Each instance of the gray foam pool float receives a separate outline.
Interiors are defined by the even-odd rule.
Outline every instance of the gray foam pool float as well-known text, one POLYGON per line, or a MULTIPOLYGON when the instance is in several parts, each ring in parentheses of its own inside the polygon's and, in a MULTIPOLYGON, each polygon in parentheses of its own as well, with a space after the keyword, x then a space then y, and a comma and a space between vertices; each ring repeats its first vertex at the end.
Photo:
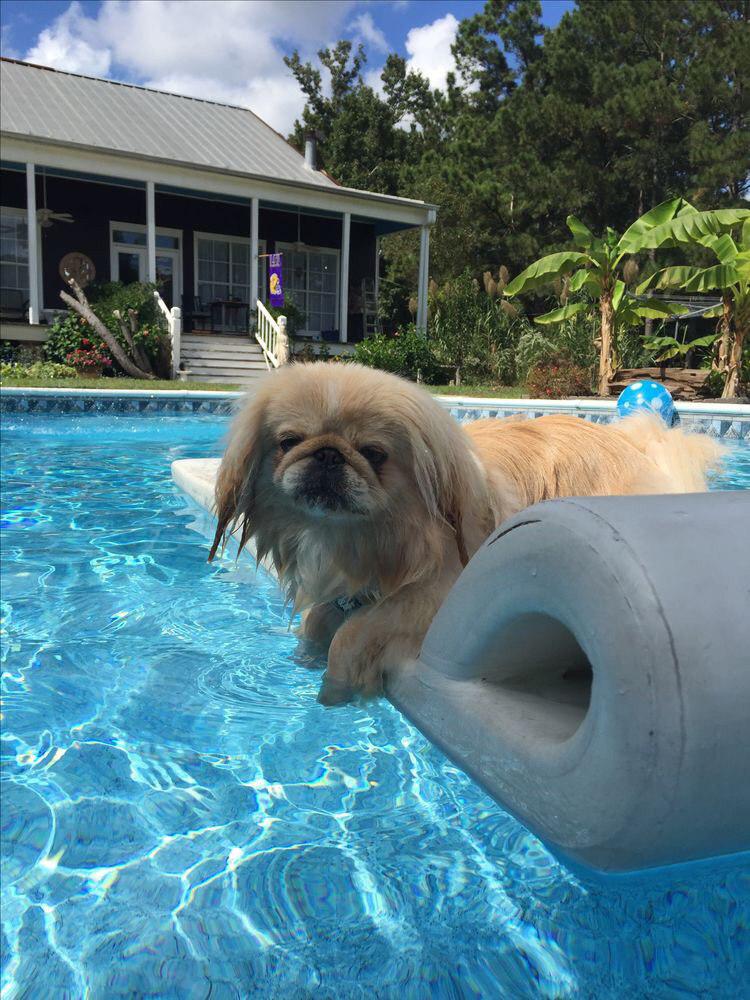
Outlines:
POLYGON ((420 659, 389 679, 388 696, 432 740, 506 808, 562 855, 605 871, 625 871, 750 849, 750 493, 738 491, 708 494, 555 500, 528 508, 498 529, 469 563, 430 627, 420 659))

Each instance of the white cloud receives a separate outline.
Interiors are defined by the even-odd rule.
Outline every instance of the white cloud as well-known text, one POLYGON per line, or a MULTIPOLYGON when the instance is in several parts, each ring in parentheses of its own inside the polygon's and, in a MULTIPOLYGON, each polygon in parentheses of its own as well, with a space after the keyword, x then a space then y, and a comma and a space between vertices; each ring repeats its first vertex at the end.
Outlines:
POLYGON ((427 25, 411 28, 406 37, 405 45, 408 55, 407 66, 409 70, 420 72, 425 76, 433 88, 444 89, 448 73, 455 70, 455 61, 450 47, 455 40, 459 22, 453 14, 449 13, 427 25))
POLYGON ((381 66, 364 71, 363 77, 365 84, 371 88, 379 97, 384 97, 385 92, 383 82, 381 77, 384 67, 381 66))
POLYGON ((68 9, 54 21, 52 25, 41 32, 35 45, 24 55, 27 61, 73 72, 96 76, 105 76, 109 74, 111 63, 111 54, 109 50, 100 46, 95 39, 96 32, 94 22, 85 17, 78 2, 74 2, 68 9))
POLYGON ((355 0, 221 0, 107 0, 94 17, 88 17, 76 1, 40 35, 35 46, 24 55, 27 60, 87 75, 123 77, 152 87, 249 107, 276 129, 286 134, 304 106, 304 97, 283 61, 284 49, 299 48, 303 58, 310 58, 319 47, 338 37, 355 0))
POLYGON ((384 34, 381 29, 376 26, 370 12, 366 12, 361 14, 352 21, 351 26, 355 31, 357 39, 369 44, 373 48, 383 52, 388 51, 389 46, 384 34))

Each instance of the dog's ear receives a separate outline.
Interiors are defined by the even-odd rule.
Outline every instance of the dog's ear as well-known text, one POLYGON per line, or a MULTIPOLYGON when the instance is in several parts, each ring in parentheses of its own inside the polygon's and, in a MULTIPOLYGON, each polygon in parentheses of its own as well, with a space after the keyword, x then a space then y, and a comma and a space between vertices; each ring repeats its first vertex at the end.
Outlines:
POLYGON ((262 432, 265 407, 263 398, 256 398, 241 411, 231 428, 229 444, 222 460, 217 478, 215 492, 215 510, 218 522, 208 561, 212 561, 220 545, 224 543, 227 533, 232 531, 242 518, 242 529, 239 546, 241 551, 252 532, 257 481, 262 457, 262 432))
POLYGON ((469 560, 463 526, 478 488, 478 468, 471 450, 470 443, 463 432, 447 414, 435 413, 430 405, 430 411, 419 415, 420 419, 414 422, 412 430, 412 444, 415 478, 421 498, 430 516, 445 521, 454 531, 460 561, 464 567, 469 560))

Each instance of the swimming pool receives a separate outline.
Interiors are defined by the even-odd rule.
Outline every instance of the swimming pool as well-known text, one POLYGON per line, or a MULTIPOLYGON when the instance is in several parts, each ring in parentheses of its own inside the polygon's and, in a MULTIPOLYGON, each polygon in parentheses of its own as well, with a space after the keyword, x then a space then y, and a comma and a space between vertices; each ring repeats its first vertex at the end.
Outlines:
MULTIPOLYGON (((440 754, 385 701, 328 712, 314 701, 320 676, 299 659, 276 585, 246 562, 206 564, 207 538, 196 529, 201 515, 170 483, 171 460, 217 454, 225 417, 54 416, 11 414, 4 420, 3 609, 3 983, 9 995, 35 997, 336 997, 738 997, 744 988, 750 944, 750 882, 746 857, 610 879, 570 871, 440 754)), ((744 444, 717 486, 750 486, 750 448, 744 444)))

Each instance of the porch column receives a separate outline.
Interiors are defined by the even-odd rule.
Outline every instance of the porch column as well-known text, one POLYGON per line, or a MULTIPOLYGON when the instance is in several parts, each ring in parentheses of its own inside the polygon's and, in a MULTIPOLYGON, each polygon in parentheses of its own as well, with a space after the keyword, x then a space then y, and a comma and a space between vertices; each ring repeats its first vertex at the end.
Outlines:
POLYGON ((340 272, 340 304, 339 327, 339 339, 341 343, 347 343, 348 315, 348 293, 349 271, 351 213, 345 212, 342 218, 342 238, 340 272))
POLYGON ((28 320, 30 324, 35 325, 39 323, 40 317, 40 281, 38 248, 37 209, 35 181, 35 164, 27 161, 26 168, 27 196, 27 231, 28 253, 29 295, 28 320))
POLYGON ((374 291, 376 306, 379 301, 379 290, 380 278, 379 274, 380 270, 380 255, 381 237, 377 235, 375 243, 375 260, 374 283, 374 291))
POLYGON ((429 225, 422 225, 420 237, 420 248, 418 290, 417 328, 422 332, 426 332, 427 328, 429 258, 429 225))
POLYGON ((151 283, 156 283, 156 235, 155 212, 155 183, 152 181, 146 181, 146 218, 147 252, 147 281, 151 283))
POLYGON ((258 221, 259 199, 254 196, 251 200, 250 241, 250 264, 251 268, 250 279, 250 311, 253 315, 257 308, 257 303, 259 291, 258 270, 259 259, 258 254, 258 221))

